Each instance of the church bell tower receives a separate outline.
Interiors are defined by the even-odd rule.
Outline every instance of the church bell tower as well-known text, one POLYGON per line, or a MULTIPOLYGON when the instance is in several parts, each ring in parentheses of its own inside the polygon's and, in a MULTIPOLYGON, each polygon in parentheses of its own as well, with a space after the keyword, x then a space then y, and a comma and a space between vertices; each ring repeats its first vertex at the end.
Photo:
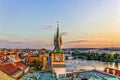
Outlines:
POLYGON ((51 58, 51 63, 52 69, 56 74, 58 79, 59 78, 65 76, 66 72, 65 62, 64 53, 64 52, 61 47, 62 45, 62 38, 60 37, 62 37, 59 32, 59 22, 57 22, 57 31, 55 35, 54 36, 54 50, 52 51, 51 58))

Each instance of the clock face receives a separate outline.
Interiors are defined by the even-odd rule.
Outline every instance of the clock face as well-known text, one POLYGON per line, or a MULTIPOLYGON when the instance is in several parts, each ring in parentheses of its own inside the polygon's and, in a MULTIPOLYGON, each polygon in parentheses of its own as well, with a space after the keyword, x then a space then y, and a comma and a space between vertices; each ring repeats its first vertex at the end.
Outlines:
POLYGON ((56 58, 56 61, 60 61, 60 57, 58 55, 56 58))

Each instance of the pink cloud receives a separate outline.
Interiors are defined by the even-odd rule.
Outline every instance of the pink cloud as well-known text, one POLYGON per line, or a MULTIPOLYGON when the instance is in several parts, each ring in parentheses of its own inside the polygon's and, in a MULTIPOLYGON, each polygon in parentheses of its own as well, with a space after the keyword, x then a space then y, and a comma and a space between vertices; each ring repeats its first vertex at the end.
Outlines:
POLYGON ((64 43, 78 43, 89 42, 86 40, 78 40, 76 41, 68 41, 64 43))
POLYGON ((67 34, 69 33, 65 32, 60 33, 64 36, 65 35, 69 35, 67 34))

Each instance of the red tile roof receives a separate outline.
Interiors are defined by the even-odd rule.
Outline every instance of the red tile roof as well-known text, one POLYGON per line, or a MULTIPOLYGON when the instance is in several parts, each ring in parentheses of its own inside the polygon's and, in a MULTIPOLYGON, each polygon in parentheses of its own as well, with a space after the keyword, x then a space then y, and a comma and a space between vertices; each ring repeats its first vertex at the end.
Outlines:
POLYGON ((7 59, 8 58, 5 54, 5 52, 0 52, 0 60, 7 59))
POLYGON ((5 56, 5 52, 0 52, 0 56, 5 56))
POLYGON ((20 60, 19 56, 17 54, 15 57, 16 60, 20 60))
POLYGON ((4 72, 9 75, 11 75, 19 70, 20 69, 16 67, 12 64, 8 63, 9 64, 0 64, 0 70, 4 72))
POLYGON ((22 61, 18 61, 20 62, 15 62, 14 65, 18 68, 25 68, 26 66, 24 62, 22 61))

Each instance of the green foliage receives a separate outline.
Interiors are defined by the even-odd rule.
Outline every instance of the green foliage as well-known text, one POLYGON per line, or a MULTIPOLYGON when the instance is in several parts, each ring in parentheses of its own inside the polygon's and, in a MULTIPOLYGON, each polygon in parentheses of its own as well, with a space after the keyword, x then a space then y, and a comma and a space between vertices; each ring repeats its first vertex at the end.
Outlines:
POLYGON ((30 66, 31 68, 32 66, 33 70, 41 70, 43 66, 42 62, 41 62, 38 60, 33 60, 30 66))
POLYGON ((117 60, 117 54, 114 55, 106 53, 98 54, 100 53, 90 52, 85 52, 81 53, 77 51, 76 51, 72 53, 73 56, 77 56, 81 58, 84 58, 90 60, 98 60, 102 61, 113 62, 117 60))
POLYGON ((80 53, 77 51, 76 51, 71 54, 74 56, 79 56, 80 53))

